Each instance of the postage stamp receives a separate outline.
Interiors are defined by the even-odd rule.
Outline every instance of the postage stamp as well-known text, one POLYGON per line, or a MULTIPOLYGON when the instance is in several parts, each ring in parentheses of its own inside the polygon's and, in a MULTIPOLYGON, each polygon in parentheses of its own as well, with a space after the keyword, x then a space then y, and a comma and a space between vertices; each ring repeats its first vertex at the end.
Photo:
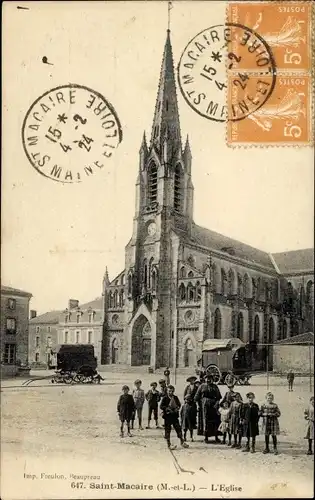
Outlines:
POLYGON ((30 107, 25 117, 22 128, 22 138, 24 150, 28 159, 35 169, 43 175, 58 182, 67 183, 81 182, 84 177, 92 175, 105 167, 106 160, 112 156, 122 139, 122 129, 116 112, 111 104, 99 93, 85 86, 74 84, 69 84, 49 90, 39 97, 30 107))
POLYGON ((178 66, 178 77, 180 89, 185 100, 198 114, 211 120, 221 122, 242 120, 263 106, 271 96, 276 82, 276 67, 272 52, 269 47, 260 35, 251 29, 241 24, 226 23, 228 24, 213 26, 201 32, 191 40, 184 50, 178 66), (227 99, 228 82, 239 91, 234 93, 238 100, 233 102, 227 99), (253 74, 260 75, 265 79, 253 78, 253 74), (253 71, 243 70, 248 67, 253 71), (230 79, 227 75, 232 75, 230 79))
MULTIPOLYGON (((312 13, 311 2, 296 1, 281 2, 273 1, 271 2, 245 2, 229 3, 227 9, 227 22, 243 24, 255 31, 259 33, 271 49, 273 53, 278 71, 299 72, 310 71, 312 58, 311 52, 312 26, 311 28, 312 13)), ((245 69, 256 69, 251 66, 252 58, 243 59, 243 64, 245 69)))
MULTIPOLYGON (((245 120, 229 122, 227 126, 227 141, 229 145, 250 145, 254 144, 275 145, 305 145, 310 144, 312 137, 312 131, 311 122, 312 122, 310 101, 311 99, 311 79, 309 75, 299 77, 295 75, 289 76, 278 76, 274 90, 267 103, 262 107, 247 115, 245 120)), ((230 76, 228 87, 229 94, 228 99, 232 107, 239 102, 239 88, 232 85, 230 76)), ((263 77, 262 85, 265 87, 270 76, 263 77)), ((261 80, 261 76, 252 76, 250 80, 261 80)))

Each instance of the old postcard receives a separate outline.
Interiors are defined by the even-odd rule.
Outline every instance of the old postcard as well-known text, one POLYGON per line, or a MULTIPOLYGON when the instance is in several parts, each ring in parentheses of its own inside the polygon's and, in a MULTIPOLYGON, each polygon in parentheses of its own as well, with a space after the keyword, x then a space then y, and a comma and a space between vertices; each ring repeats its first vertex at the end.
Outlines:
POLYGON ((1 309, 1 497, 5 500, 148 498, 312 498, 314 489, 314 250, 313 246, 314 162, 314 4, 310 1, 172 1, 43 2, 3 2, 2 254, 1 309))

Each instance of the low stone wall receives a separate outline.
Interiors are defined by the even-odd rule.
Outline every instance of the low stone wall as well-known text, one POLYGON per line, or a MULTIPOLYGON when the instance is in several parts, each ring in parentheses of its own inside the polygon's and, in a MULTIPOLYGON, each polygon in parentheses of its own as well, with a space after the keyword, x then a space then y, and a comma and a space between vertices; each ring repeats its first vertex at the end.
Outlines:
POLYGON ((273 347, 273 373, 286 374, 291 368, 295 374, 305 375, 314 374, 314 346, 288 345, 279 345, 273 347))

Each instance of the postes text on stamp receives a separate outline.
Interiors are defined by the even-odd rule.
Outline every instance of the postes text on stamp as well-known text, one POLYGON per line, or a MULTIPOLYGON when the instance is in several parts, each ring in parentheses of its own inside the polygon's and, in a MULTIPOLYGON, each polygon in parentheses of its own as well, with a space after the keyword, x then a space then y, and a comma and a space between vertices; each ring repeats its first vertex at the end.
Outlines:
MULTIPOLYGON (((311 66, 311 38, 312 34, 311 29, 311 2, 298 1, 279 2, 275 1, 263 2, 258 2, 230 2, 227 8, 227 21, 231 23, 239 23, 245 25, 259 33, 271 49, 274 55, 278 71, 301 72, 310 70, 311 66)), ((251 69, 251 60, 247 59, 247 69, 251 69)))
MULTIPOLYGON (((312 139, 312 132, 310 111, 311 87, 310 77, 308 75, 302 76, 289 76, 283 75, 278 77, 276 85, 273 93, 268 102, 261 108, 250 114, 245 120, 227 123, 227 140, 229 145, 249 145, 253 144, 288 145, 308 145, 312 139)), ((238 94, 238 88, 229 84, 229 94, 228 98, 232 106, 239 101, 238 94)), ((262 77, 254 76, 253 78, 258 80, 262 77)), ((268 80, 269 76, 263 79, 268 80)))
POLYGON ((122 132, 120 123, 114 108, 100 93, 81 85, 71 84, 55 88, 45 93, 34 102, 26 114, 22 128, 22 139, 25 152, 30 162, 39 173, 58 182, 69 183, 78 182, 104 168, 107 160, 112 157, 113 153, 122 139, 122 132))
POLYGON ((276 67, 272 52, 261 36, 254 31, 240 24, 227 23, 226 25, 219 25, 211 27, 201 32, 189 42, 182 55, 178 67, 178 78, 181 91, 186 101, 199 115, 218 122, 235 121, 242 120, 262 107, 269 99, 273 91, 276 81, 276 67), (234 93, 238 100, 231 101, 227 99, 229 83, 238 90, 234 93), (262 76, 262 78, 253 78, 253 74, 262 76), (251 70, 247 70, 248 65, 251 70))

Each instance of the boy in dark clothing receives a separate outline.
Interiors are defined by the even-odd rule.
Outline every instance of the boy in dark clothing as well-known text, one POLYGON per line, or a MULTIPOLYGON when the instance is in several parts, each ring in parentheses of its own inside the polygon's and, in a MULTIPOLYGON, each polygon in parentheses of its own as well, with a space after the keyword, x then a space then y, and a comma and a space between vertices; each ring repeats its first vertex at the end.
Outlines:
POLYGON ((256 437, 259 433, 258 423, 260 416, 259 410, 259 406, 254 402, 255 396, 253 392, 249 392, 246 396, 248 401, 242 405, 241 412, 241 423, 243 427, 243 434, 247 439, 246 447, 243 450, 243 452, 250 452, 255 453, 255 445, 256 437), (250 451, 250 438, 252 441, 252 446, 250 451))
POLYGON ((188 447, 183 438, 181 427, 179 421, 179 412, 181 404, 178 398, 174 393, 176 389, 170 384, 167 389, 167 395, 163 397, 160 408, 161 409, 165 424, 165 440, 166 438, 168 448, 173 449, 177 447, 171 447, 170 438, 172 426, 175 430, 179 439, 180 439, 181 444, 184 448, 188 447))
POLYGON ((130 422, 132 419, 135 410, 135 406, 133 397, 129 393, 129 388, 126 384, 122 388, 123 393, 120 397, 117 404, 117 410, 121 424, 120 431, 120 436, 123 437, 124 435, 124 423, 126 420, 127 426, 127 435, 131 437, 130 428, 130 422))
POLYGON ((158 421, 158 404, 160 400, 160 394, 158 390, 157 392, 157 382, 153 382, 149 385, 153 388, 147 392, 145 396, 148 403, 149 410, 148 415, 148 424, 146 428, 146 429, 150 429, 150 425, 152 414, 153 412, 153 416, 156 424, 156 428, 159 428, 158 421))
POLYGON ((292 369, 290 369, 287 376, 289 392, 292 392, 293 390, 293 386, 295 375, 292 369))
POLYGON ((193 431, 196 426, 196 405, 194 401, 192 396, 188 394, 184 398, 184 403, 181 409, 180 413, 182 429, 184 432, 184 441, 186 442, 187 431, 189 430, 190 436, 192 442, 194 441, 193 436, 193 431))

